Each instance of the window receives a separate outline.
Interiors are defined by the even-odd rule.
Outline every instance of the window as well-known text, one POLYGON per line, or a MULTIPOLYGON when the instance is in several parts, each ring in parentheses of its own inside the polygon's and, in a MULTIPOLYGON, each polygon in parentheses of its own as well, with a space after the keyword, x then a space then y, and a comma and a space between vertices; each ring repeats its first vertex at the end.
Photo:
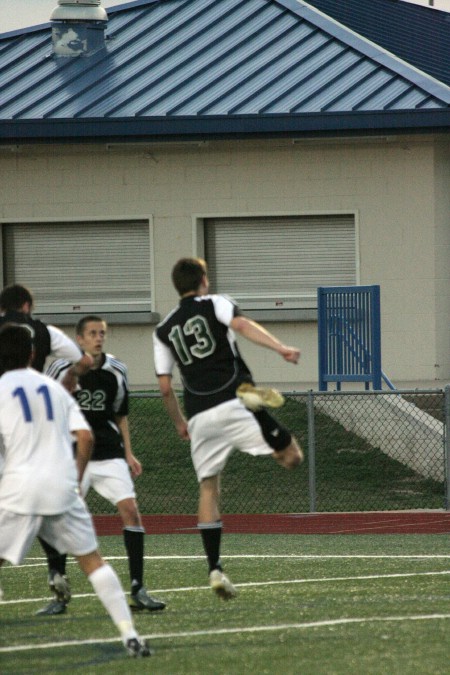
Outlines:
POLYGON ((100 221, 2 224, 3 263, 3 284, 22 283, 31 289, 35 298, 35 314, 40 315, 85 314, 90 312, 103 313, 151 312, 151 242, 149 220, 129 220, 125 221, 100 221))
POLYGON ((208 265, 212 292, 222 292, 233 296, 244 310, 280 310, 317 308, 317 286, 327 286, 356 285, 357 281, 355 214, 339 215, 312 215, 281 217, 209 218, 204 220, 205 244, 205 255, 208 265))

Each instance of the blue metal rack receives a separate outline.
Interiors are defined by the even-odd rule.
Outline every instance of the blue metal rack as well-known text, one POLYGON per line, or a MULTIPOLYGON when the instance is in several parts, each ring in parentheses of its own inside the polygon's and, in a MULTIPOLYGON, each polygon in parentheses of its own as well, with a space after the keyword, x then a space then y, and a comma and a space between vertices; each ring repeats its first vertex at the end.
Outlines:
POLYGON ((335 382, 339 391, 343 382, 364 382, 367 390, 371 383, 374 390, 382 390, 382 379, 394 391, 394 386, 383 372, 381 366, 380 287, 377 285, 367 286, 335 287, 318 287, 319 374, 319 390, 326 391, 329 382, 335 382))

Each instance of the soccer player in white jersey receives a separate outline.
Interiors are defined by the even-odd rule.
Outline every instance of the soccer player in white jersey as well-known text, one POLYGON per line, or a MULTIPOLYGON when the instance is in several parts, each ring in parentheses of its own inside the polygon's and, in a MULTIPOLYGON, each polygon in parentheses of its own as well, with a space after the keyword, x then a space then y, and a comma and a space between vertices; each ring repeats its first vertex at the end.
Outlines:
POLYGON ((191 440, 191 453, 199 484, 198 526, 208 562, 210 585, 219 597, 226 599, 234 597, 236 593, 234 586, 223 572, 220 556, 222 526, 219 505, 220 475, 233 449, 238 449, 251 455, 272 455, 279 464, 288 469, 295 467, 303 460, 303 454, 295 438, 268 413, 264 406, 273 407, 273 390, 255 389, 250 371, 238 351, 234 331, 255 343, 275 351, 286 361, 296 364, 301 353, 297 348, 286 346, 260 325, 244 317, 232 299, 222 295, 210 295, 206 262, 197 258, 181 258, 172 269, 172 281, 181 298, 179 304, 157 327, 153 335, 155 368, 164 403, 180 437, 191 440), (189 422, 185 419, 172 386, 172 372, 176 363, 180 371, 184 387, 184 406, 189 422), (251 391, 252 397, 261 403, 258 411, 249 411, 235 393, 244 382, 251 391))
MULTIPOLYGON (((87 495, 90 487, 116 507, 123 522, 123 536, 128 559, 131 590, 130 595, 133 610, 159 611, 165 609, 165 603, 149 594, 144 585, 144 544, 145 532, 137 503, 136 494, 132 477, 138 477, 142 472, 141 462, 133 455, 128 425, 129 400, 126 365, 103 350, 107 332, 106 321, 95 315, 89 315, 80 319, 76 327, 76 339, 82 351, 92 357, 93 364, 90 370, 79 377, 79 383, 74 395, 93 430, 95 439, 92 457, 86 469, 81 487, 83 496, 87 495)), ((67 371, 71 366, 70 362, 58 359, 51 364, 47 371, 48 376, 63 382, 67 371)), ((53 600, 41 613, 50 613, 56 604, 53 600)), ((58 563, 59 568, 65 567, 65 561, 58 563)))
POLYGON ((92 450, 93 439, 90 427, 72 396, 59 384, 29 367, 32 359, 32 337, 28 327, 15 324, 5 324, 0 330, 0 443, 4 461, 4 467, 0 483, 0 565, 6 560, 15 565, 20 564, 38 535, 62 553, 68 552, 74 555, 118 629, 128 653, 133 656, 150 656, 148 644, 140 639, 135 629, 121 584, 115 572, 103 559, 98 551, 96 537, 91 517, 79 494, 79 484, 92 450), (77 442, 76 463, 73 454, 73 433, 77 442))

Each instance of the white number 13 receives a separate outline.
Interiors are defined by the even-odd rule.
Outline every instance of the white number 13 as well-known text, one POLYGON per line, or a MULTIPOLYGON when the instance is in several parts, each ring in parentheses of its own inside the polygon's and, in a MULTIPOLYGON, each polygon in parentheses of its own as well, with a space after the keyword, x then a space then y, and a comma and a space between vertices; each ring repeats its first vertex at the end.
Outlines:
POLYGON ((176 325, 170 331, 169 338, 175 349, 180 360, 183 365, 188 365, 194 362, 194 358, 205 358, 213 353, 216 347, 216 342, 211 332, 206 318, 200 315, 196 315, 188 320, 183 327, 176 325), (185 336, 190 336, 194 335, 196 343, 190 347, 188 347, 185 340, 185 336))

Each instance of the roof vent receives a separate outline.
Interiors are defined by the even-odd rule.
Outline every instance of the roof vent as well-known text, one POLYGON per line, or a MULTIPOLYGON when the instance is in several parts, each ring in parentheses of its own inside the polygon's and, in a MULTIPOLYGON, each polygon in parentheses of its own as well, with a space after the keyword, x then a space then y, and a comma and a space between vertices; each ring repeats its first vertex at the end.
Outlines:
POLYGON ((88 56, 105 47, 104 33, 108 19, 106 11, 101 6, 101 0, 58 0, 58 5, 51 14, 53 51, 56 56, 88 56))

